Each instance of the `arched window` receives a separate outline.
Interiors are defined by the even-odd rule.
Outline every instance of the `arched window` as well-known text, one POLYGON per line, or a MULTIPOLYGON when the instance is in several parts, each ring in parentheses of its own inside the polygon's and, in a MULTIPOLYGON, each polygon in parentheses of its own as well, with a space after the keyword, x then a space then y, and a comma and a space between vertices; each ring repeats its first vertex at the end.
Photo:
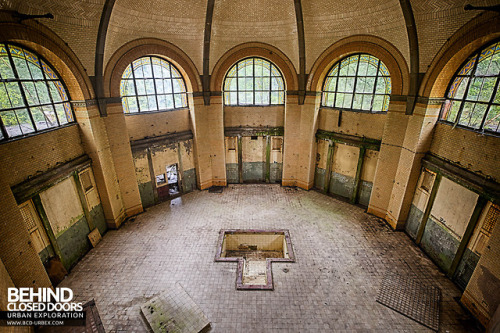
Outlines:
POLYGON ((178 69, 168 61, 157 57, 149 56, 145 56, 133 61, 125 70, 122 76, 120 91, 124 113, 133 113, 151 111, 165 111, 187 107, 187 96, 185 83, 178 69))
POLYGON ((377 58, 368 54, 355 54, 342 59, 334 64, 326 76, 323 87, 322 102, 323 106, 339 108, 340 109, 359 110, 375 112, 384 112, 388 110, 391 91, 391 80, 389 71, 384 63, 377 58))
POLYGON ((446 96, 446 100, 442 107, 441 114, 441 119, 454 124, 483 131, 500 132, 500 94, 499 90, 500 64, 500 42, 496 42, 480 49, 470 56, 460 68, 451 81, 447 90, 446 96))
POLYGON ((224 105, 255 105, 259 106, 274 105, 280 105, 284 104, 284 96, 285 92, 284 81, 281 73, 277 67, 269 61, 261 58, 248 58, 240 61, 230 68, 224 80, 224 105))
POLYGON ((0 43, 0 129, 0 140, 21 136, 61 126, 75 121, 68 94, 56 71, 42 58, 33 52, 13 44, 0 43))

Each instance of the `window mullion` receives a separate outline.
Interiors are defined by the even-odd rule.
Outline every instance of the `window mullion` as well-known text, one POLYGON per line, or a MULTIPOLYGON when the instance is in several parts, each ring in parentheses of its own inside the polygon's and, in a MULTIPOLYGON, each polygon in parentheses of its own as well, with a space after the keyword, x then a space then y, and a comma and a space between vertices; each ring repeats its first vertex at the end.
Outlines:
POLYGON ((340 76, 340 62, 338 65, 338 69, 336 75, 336 82, 335 91, 334 102, 332 107, 336 107, 336 99, 339 92, 338 91, 338 87, 340 76))
MULTIPOLYGON (((181 96, 184 95, 186 100, 186 107, 188 107, 189 106, 187 94, 187 87, 186 83, 184 79, 184 76, 183 78, 181 74, 181 78, 184 85, 184 92, 179 93, 181 96)), ((181 104, 182 102, 182 97, 181 99, 181 104)), ((182 104, 181 107, 184 107, 182 104)))
POLYGON ((353 109, 353 105, 356 93, 356 89, 357 85, 358 74, 360 59, 360 55, 358 55, 358 61, 357 63, 355 75, 354 79, 353 94, 351 102, 351 109, 353 109))
POLYGON ((252 61, 252 72, 253 88, 253 105, 256 105, 255 100, 256 100, 255 79, 255 58, 253 58, 252 61))
POLYGON ((39 95, 37 89, 33 75, 30 68, 27 60, 26 59, 26 55, 24 55, 24 61, 26 62, 26 66, 30 75, 31 79, 32 83, 33 81, 34 90, 36 94, 37 100, 38 98, 38 103, 37 107, 40 107, 40 109, 44 117, 47 127, 48 129, 49 125, 48 122, 48 118, 43 110, 44 109, 42 106, 41 100, 39 95))
POLYGON ((42 62, 40 58, 38 58, 41 67, 40 69, 42 73, 43 79, 44 82, 47 89, 48 95, 51 102, 52 108, 54 112, 58 126, 61 126, 61 124, 55 108, 55 103, 51 95, 50 88, 47 81, 46 75, 43 69, 42 62))
MULTIPOLYGON (((29 116, 32 123, 33 128, 35 132, 38 132, 33 116, 31 112, 31 108, 29 106, 20 78, 12 58, 11 52, 9 47, 6 44, 6 48, 8 52, 8 56, 10 64, 12 68, 14 75, 17 80, 18 86, 24 103, 28 111, 29 116)), ((17 115, 16 118, 17 120, 17 115)))
POLYGON ((496 80, 492 93, 492 96, 491 96, 486 110, 480 125, 479 129, 484 131, 484 129, 483 127, 487 116, 490 110, 498 90, 500 81, 498 76, 497 75, 496 80))
POLYGON ((8 100, 9 98, 10 106, 11 104, 10 110, 20 109, 22 108, 26 108, 25 106, 17 107, 13 107, 14 104, 10 95, 9 90, 8 91, 6 84, 5 86, 5 82, 3 82, 5 90, 7 94, 8 100))
POLYGON ((272 64, 269 62, 268 61, 269 67, 269 105, 272 105, 272 64))
POLYGON ((173 80, 174 80, 172 73, 172 66, 170 62, 169 61, 169 65, 170 77, 171 75, 170 81, 172 92, 172 97, 173 101, 174 109, 176 108, 175 95, 173 84, 173 80))
POLYGON ((472 82, 479 60, 479 53, 475 55, 476 59, 476 60, 473 67, 470 72, 469 76, 469 80, 467 83, 466 90, 465 88, 464 94, 461 100, 462 102, 461 104, 455 120, 454 124, 455 127, 458 123, 460 119, 464 106, 467 94, 468 94, 471 82, 472 82))
POLYGON ((1 112, 0 114, 0 129, 3 136, 3 140, 8 139, 9 137, 8 133, 3 122, 1 115, 1 112))
POLYGON ((240 106, 239 97, 240 92, 239 89, 239 62, 235 65, 236 67, 236 87, 237 85, 236 94, 236 105, 240 106))
MULTIPOLYGON (((135 75, 134 70, 134 65, 132 61, 130 65, 131 67, 132 79, 134 86, 135 91, 135 95, 137 106, 138 113, 139 112, 141 112, 140 104, 139 101, 138 96, 139 98, 138 92, 135 75)), ((128 106, 128 101, 127 104, 128 106)), ((130 110, 129 111, 130 113, 130 110)))
MULTIPOLYGON (((157 92, 156 82, 153 65, 153 59, 154 58, 150 57, 150 61, 153 80, 153 84, 155 93, 155 97, 157 104, 157 110, 160 110, 159 105, 158 93, 157 92)), ((149 103, 149 95, 148 97, 148 105, 149 103)), ((174 99, 174 107, 175 105, 175 97, 174 99)))
MULTIPOLYGON (((373 112, 373 106, 376 95, 376 87, 378 82, 380 67, 380 63, 381 63, 380 59, 378 59, 377 66, 376 74, 375 78, 375 82, 373 86, 372 95, 372 99, 370 109, 370 110, 368 111, 373 112)), ((382 104, 381 113, 383 110, 383 106, 382 104)))

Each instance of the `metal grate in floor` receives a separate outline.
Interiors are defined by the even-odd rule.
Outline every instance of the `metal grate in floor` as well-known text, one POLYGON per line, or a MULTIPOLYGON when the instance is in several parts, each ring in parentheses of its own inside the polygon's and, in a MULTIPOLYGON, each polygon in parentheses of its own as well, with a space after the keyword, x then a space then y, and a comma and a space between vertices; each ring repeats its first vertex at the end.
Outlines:
POLYGON ((400 313, 433 330, 438 331, 439 325, 439 312, 441 296, 441 291, 438 287, 427 284, 419 279, 414 275, 402 275, 389 270, 383 279, 382 284, 377 297, 378 302, 400 313))

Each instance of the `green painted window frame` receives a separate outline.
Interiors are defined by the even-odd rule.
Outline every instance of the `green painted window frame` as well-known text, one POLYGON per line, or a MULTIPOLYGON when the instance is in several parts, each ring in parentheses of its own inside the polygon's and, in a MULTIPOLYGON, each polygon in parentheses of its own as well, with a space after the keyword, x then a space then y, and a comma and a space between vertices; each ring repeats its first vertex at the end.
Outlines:
POLYGON ((484 133, 500 135, 500 41, 499 39, 484 45, 478 49, 464 61, 455 73, 448 86, 445 95, 445 100, 441 107, 440 116, 440 121, 450 124, 454 126, 473 130, 484 133))
POLYGON ((32 50, 16 43, 4 42, 0 44, 0 142, 26 137, 45 132, 71 124, 75 122, 75 118, 69 92, 60 76, 47 60, 32 50))
POLYGON ((381 60, 376 57, 366 53, 355 53, 342 58, 333 65, 328 71, 323 83, 321 105, 327 107, 343 110, 377 113, 387 112, 389 105, 392 88, 392 83, 390 73, 387 67, 381 60))
POLYGON ((276 65, 270 61, 266 59, 258 57, 249 57, 240 60, 231 67, 226 74, 223 84, 224 105, 229 106, 261 106, 284 105, 286 89, 282 73, 276 65))
POLYGON ((137 58, 128 65, 122 74, 120 85, 120 94, 123 110, 125 114, 135 114, 155 112, 164 112, 187 108, 188 104, 187 90, 185 81, 181 73, 177 67, 169 61, 161 57, 148 55, 137 58), (145 72, 146 66, 149 67, 145 72))

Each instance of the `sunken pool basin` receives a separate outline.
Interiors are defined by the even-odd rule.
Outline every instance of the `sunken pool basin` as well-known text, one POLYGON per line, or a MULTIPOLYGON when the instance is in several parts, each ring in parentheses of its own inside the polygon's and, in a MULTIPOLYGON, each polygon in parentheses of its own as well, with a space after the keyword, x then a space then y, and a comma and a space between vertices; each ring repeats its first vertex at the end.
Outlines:
POLYGON ((267 230, 245 229, 224 229, 220 231, 219 238, 215 260, 217 262, 238 262, 236 285, 236 289, 241 290, 274 290, 271 266, 272 262, 294 262, 295 258, 288 230, 280 229, 267 230))

